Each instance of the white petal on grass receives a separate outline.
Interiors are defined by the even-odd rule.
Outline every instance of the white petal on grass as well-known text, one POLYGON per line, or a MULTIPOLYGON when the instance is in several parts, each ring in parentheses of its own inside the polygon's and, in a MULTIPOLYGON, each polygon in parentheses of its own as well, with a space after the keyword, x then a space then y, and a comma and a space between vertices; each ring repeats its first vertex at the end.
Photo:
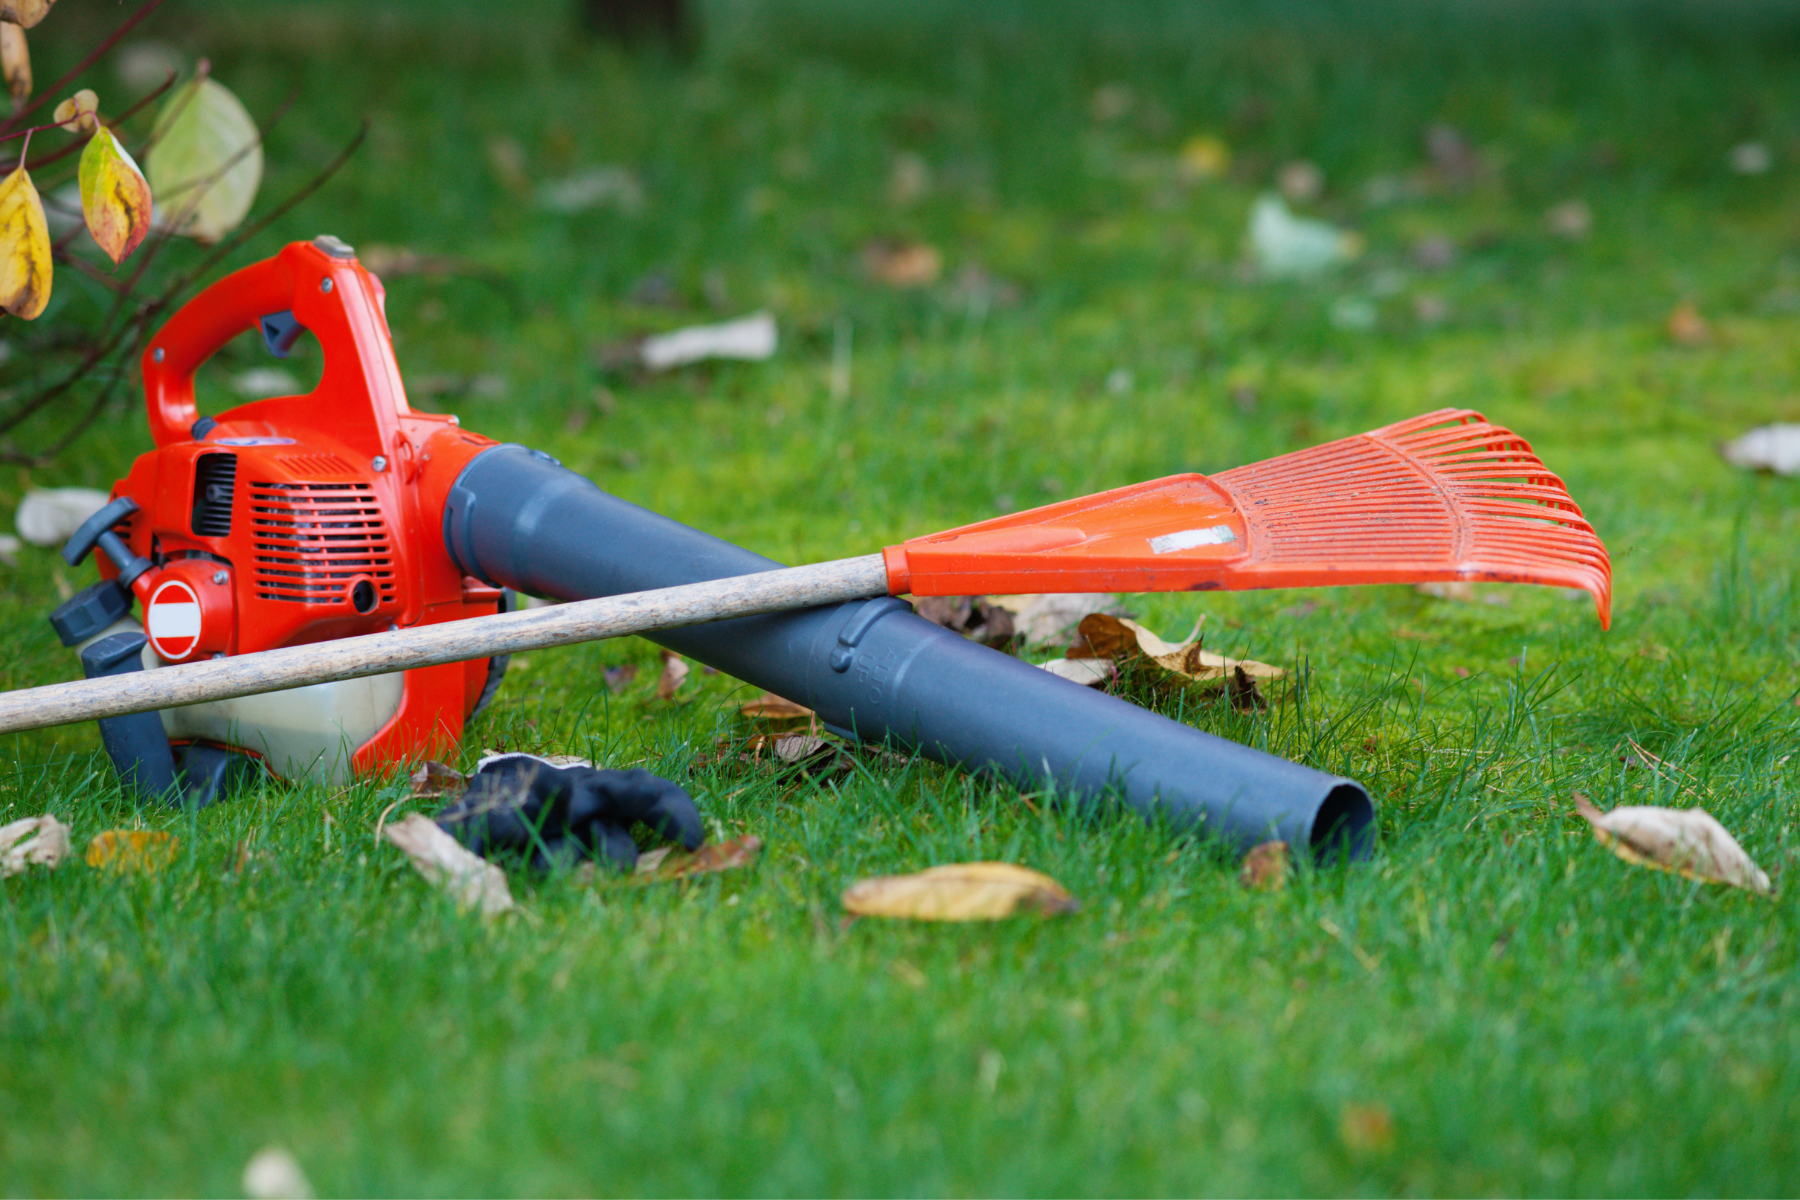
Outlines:
POLYGON ((27 493, 20 505, 15 518, 15 525, 20 536, 33 545, 60 548, 84 521, 110 501, 110 494, 91 488, 69 487, 33 490, 27 493))
POLYGON ((776 320, 770 312, 762 311, 730 322, 690 327, 646 338, 639 347, 640 360, 651 370, 664 370, 710 359, 762 361, 774 356, 778 339, 776 320))
POLYGON ((472 853, 425 816, 412 812, 403 821, 384 827, 383 836, 402 850, 418 871, 434 884, 449 892, 461 908, 479 907, 483 918, 491 918, 514 907, 505 873, 497 866, 472 853))
POLYGON ((260 1149, 247 1163, 243 1171, 242 1184, 245 1194, 253 1200, 311 1200, 314 1194, 310 1184, 295 1157, 283 1147, 270 1145, 260 1149))
POLYGON ((25 871, 32 864, 54 869, 70 852, 69 828, 52 815, 43 815, 17 820, 0 827, 0 879, 25 871))

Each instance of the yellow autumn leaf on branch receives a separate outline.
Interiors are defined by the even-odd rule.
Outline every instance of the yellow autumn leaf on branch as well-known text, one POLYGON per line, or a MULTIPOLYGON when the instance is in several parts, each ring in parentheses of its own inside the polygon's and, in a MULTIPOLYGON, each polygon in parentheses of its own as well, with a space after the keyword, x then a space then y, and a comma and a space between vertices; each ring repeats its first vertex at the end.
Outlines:
POLYGON ((85 222, 95 241, 115 264, 134 251, 149 231, 152 212, 151 190, 138 166, 109 128, 101 127, 93 134, 80 159, 79 188, 85 222))
POLYGON ((53 6, 56 0, 0 0, 0 20, 28 29, 39 23, 53 6))
POLYGON ((260 184, 263 161, 260 134, 245 108, 230 91, 209 77, 200 77, 173 92, 158 116, 148 157, 149 180, 172 231, 212 243, 240 224, 248 212, 260 184))
POLYGON ((82 88, 58 104, 51 119, 71 133, 91 133, 97 126, 98 102, 96 93, 91 89, 82 88))
POLYGON ((24 319, 34 319, 42 313, 51 294, 52 278, 51 246, 42 203, 27 171, 21 166, 0 182, 0 308, 24 319))
POLYGON ((2 73, 16 113, 27 103, 32 92, 33 82, 27 38, 23 29, 11 23, 0 23, 0 73, 2 73))

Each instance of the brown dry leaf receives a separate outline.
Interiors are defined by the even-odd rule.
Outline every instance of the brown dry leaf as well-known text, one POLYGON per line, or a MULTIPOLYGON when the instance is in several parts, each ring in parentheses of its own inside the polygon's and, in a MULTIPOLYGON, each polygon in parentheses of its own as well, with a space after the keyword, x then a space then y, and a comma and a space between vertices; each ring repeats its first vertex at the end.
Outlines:
POLYGON ((1340 1136, 1346 1148, 1357 1153, 1383 1153, 1392 1147, 1394 1140, 1393 1120, 1388 1107, 1380 1104, 1347 1104, 1341 1109, 1339 1127, 1340 1136))
POLYGON ((864 245, 862 253, 865 269, 874 279, 894 287, 907 288, 926 286, 936 282, 941 275, 943 266, 942 256, 936 248, 924 242, 877 240, 864 245))
POLYGON ((1286 673, 1283 669, 1253 660, 1236 660, 1203 650, 1198 634, 1204 618, 1197 622, 1188 639, 1179 644, 1170 644, 1134 621, 1096 612, 1083 619, 1079 627, 1082 640, 1068 652, 1068 657, 1124 659, 1140 654, 1172 673, 1194 680, 1225 680, 1242 688, 1239 672, 1245 681, 1281 679, 1286 673))
POLYGON ((1015 632, 1028 644, 1066 647, 1077 640, 1077 628, 1083 618, 1093 613, 1103 612, 1118 616, 1131 616, 1120 606, 1117 594, 1067 594, 993 596, 987 599, 990 606, 1010 613, 1015 632))
POLYGON ((69 828, 52 815, 44 815, 20 819, 0 827, 0 879, 23 872, 32 864, 54 869, 70 852, 69 828))
POLYGON ((40 22, 53 6, 56 0, 0 0, 0 21, 11 23, 25 29, 31 28, 40 22))
POLYGON ((913 598, 913 607, 918 614, 933 623, 995 648, 1004 648, 1012 642, 1016 631, 1012 612, 979 596, 927 596, 913 598))
POLYGON ((53 272, 49 234, 41 201, 27 171, 21 166, 0 182, 0 308, 23 319, 34 319, 43 312, 51 293, 53 272))
POLYGON ((604 682, 609 690, 616 694, 622 691, 636 679, 638 672, 637 664, 626 664, 622 666, 606 668, 603 673, 604 682))
POLYGON ((56 125, 64 127, 68 132, 82 134, 91 133, 98 127, 97 114, 98 102, 96 93, 91 89, 83 88, 61 101, 54 110, 52 120, 56 125))
POLYGON ((383 836, 405 853, 412 864, 427 880, 449 892, 462 910, 478 906, 483 918, 490 918, 515 907, 503 869, 471 852, 429 818, 414 812, 400 822, 384 827, 383 836))
POLYGON ((1011 864, 994 862, 978 862, 943 866, 908 875, 880 877, 857 882, 843 894, 842 903, 849 914, 920 920, 953 921, 1000 920, 1023 910, 1052 915, 1075 911, 1080 905, 1068 891, 1048 875, 1011 864))
POLYGON ((762 839, 753 835, 721 842, 704 845, 697 851, 689 852, 679 848, 666 848, 640 855, 632 880, 636 883, 658 883, 744 867, 754 863, 763 845, 762 839))
POLYGON ((412 798, 428 798, 455 795, 459 795, 467 788, 467 780, 461 773, 443 763, 433 760, 427 760, 414 770, 410 776, 412 798))
POLYGON ((1262 891, 1279 891, 1286 888, 1291 871, 1288 843, 1276 840, 1258 844, 1249 851, 1240 868, 1239 881, 1246 888, 1262 891))
POLYGON ((815 716, 812 709, 766 691, 762 695, 740 708, 740 714, 755 719, 765 719, 773 721, 806 720, 815 716))
POLYGON ((656 686, 657 697, 664 701, 674 701, 677 692, 687 678, 691 669, 688 663, 679 655, 672 651, 664 650, 662 671, 656 686))
POLYGON ((19 26, 9 23, 0 23, 0 73, 3 73, 15 114, 29 101, 33 87, 33 81, 28 43, 24 30, 19 26))
POLYGON ((1691 301, 1684 301, 1674 308, 1667 319, 1666 330, 1669 339, 1678 346, 1697 347, 1705 345, 1712 340, 1712 330, 1710 324, 1691 301))
POLYGON ((771 752, 777 760, 787 763, 799 762, 826 750, 832 749, 835 745, 818 736, 805 734, 795 734, 775 739, 771 747, 771 752))
POLYGON ((160 831, 120 829, 103 832, 92 839, 85 852, 85 862, 91 867, 127 871, 156 872, 174 861, 180 840, 169 833, 160 831))
POLYGON ((1690 879, 1728 884, 1767 896, 1773 894, 1769 877, 1757 866, 1730 833, 1703 809, 1674 809, 1656 806, 1621 806, 1604 813, 1579 792, 1573 794, 1578 813, 1589 822, 1597 839, 1625 861, 1674 873, 1690 879))

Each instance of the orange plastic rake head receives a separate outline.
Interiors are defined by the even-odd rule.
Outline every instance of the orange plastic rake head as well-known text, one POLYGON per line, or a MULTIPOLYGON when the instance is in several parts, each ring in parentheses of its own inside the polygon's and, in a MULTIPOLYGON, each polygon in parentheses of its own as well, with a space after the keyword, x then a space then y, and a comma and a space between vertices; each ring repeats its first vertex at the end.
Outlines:
POLYGON ((1209 476, 1181 474, 910 540, 884 551, 891 593, 925 595, 1206 590, 1465 580, 1544 584, 1584 589, 1594 596, 1603 628, 1610 625, 1611 573, 1607 551, 1559 479, 1533 454, 1526 440, 1470 411, 1446 409, 1334 442, 1209 476))

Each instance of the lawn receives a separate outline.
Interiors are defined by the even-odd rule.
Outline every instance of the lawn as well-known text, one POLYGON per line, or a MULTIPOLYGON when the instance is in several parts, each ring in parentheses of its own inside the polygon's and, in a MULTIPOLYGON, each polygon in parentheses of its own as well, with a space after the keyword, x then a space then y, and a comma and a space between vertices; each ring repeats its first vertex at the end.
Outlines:
MULTIPOLYGON (((541 447, 612 492, 787 562, 819 561, 1046 501, 1184 470, 1214 471, 1445 406, 1472 407, 1524 434, 1580 501, 1612 552, 1618 601, 1611 631, 1559 590, 1493 587, 1466 604, 1399 588, 1128 598, 1145 625, 1173 638, 1206 614, 1207 646, 1303 673, 1262 715, 1159 699, 1185 721, 1363 781, 1380 808, 1380 845, 1363 866, 1302 871, 1284 892, 1249 892, 1218 847, 1114 814, 1071 811, 928 764, 869 760, 851 775, 816 781, 696 758, 747 732, 745 684, 696 670, 673 704, 655 698, 658 648, 638 639, 528 655, 466 743, 588 755, 682 781, 717 834, 766 840, 755 867, 676 886, 515 876, 524 917, 484 924, 427 886, 373 829, 407 784, 381 777, 336 790, 275 784, 203 812, 137 811, 120 797, 91 725, 11 737, 0 822, 49 810, 88 838, 138 823, 182 839, 166 871, 120 878, 73 863, 0 882, 0 1193, 233 1194, 258 1147, 287 1146, 320 1193, 1790 1194, 1800 1189, 1800 915, 1788 877, 1800 856, 1800 483, 1728 467, 1716 443, 1800 409, 1800 19, 1775 2, 1306 4, 1250 0, 1221 5, 779 0, 706 6, 703 48, 689 64, 586 44, 564 5, 188 3, 152 31, 212 68, 260 116, 297 97, 269 139, 265 209, 371 123, 351 164, 232 263, 318 233, 463 260, 456 273, 392 278, 387 309, 413 399, 494 437, 541 447), (839 894, 857 878, 977 858, 1048 871, 1082 900, 1078 914, 977 926, 844 921, 839 894), (1777 879, 1774 900, 1626 865, 1573 816, 1575 790, 1600 804, 1702 805, 1777 879), (1248 211, 1288 162, 1305 159, 1325 185, 1301 210, 1358 232, 1361 257, 1315 280, 1273 281, 1246 265, 1248 211), (763 309, 782 325, 775 358, 642 376, 605 365, 621 338, 763 309), (537 206, 534 190, 601 164, 626 167, 642 193, 571 215, 537 206), (870 277, 863 249, 876 238, 935 247, 942 277, 907 289, 870 277), (1223 174, 1182 169, 1197 136, 1229 147, 1223 174), (1468 161, 1434 160, 1431 128, 1458 130, 1468 161), (1764 144, 1770 170, 1735 172, 1733 146, 1764 144), (1671 337, 1670 313, 1689 303, 1706 335, 1671 337), (615 692, 601 672, 630 663, 638 677, 615 692)), ((76 677, 44 614, 93 573, 29 546, 0 575, 7 689, 76 677)), ((34 486, 108 486, 149 443, 136 400, 48 467, 0 476, 0 513, 34 486)), ((65 0, 32 45, 46 80, 117 16, 65 0)), ((230 374, 267 361, 245 344, 227 348, 205 394, 222 407, 230 374)), ((6 385, 29 381, 31 334, 7 321, 6 385)), ((71 316, 94 296, 69 272, 57 278, 71 316)))

